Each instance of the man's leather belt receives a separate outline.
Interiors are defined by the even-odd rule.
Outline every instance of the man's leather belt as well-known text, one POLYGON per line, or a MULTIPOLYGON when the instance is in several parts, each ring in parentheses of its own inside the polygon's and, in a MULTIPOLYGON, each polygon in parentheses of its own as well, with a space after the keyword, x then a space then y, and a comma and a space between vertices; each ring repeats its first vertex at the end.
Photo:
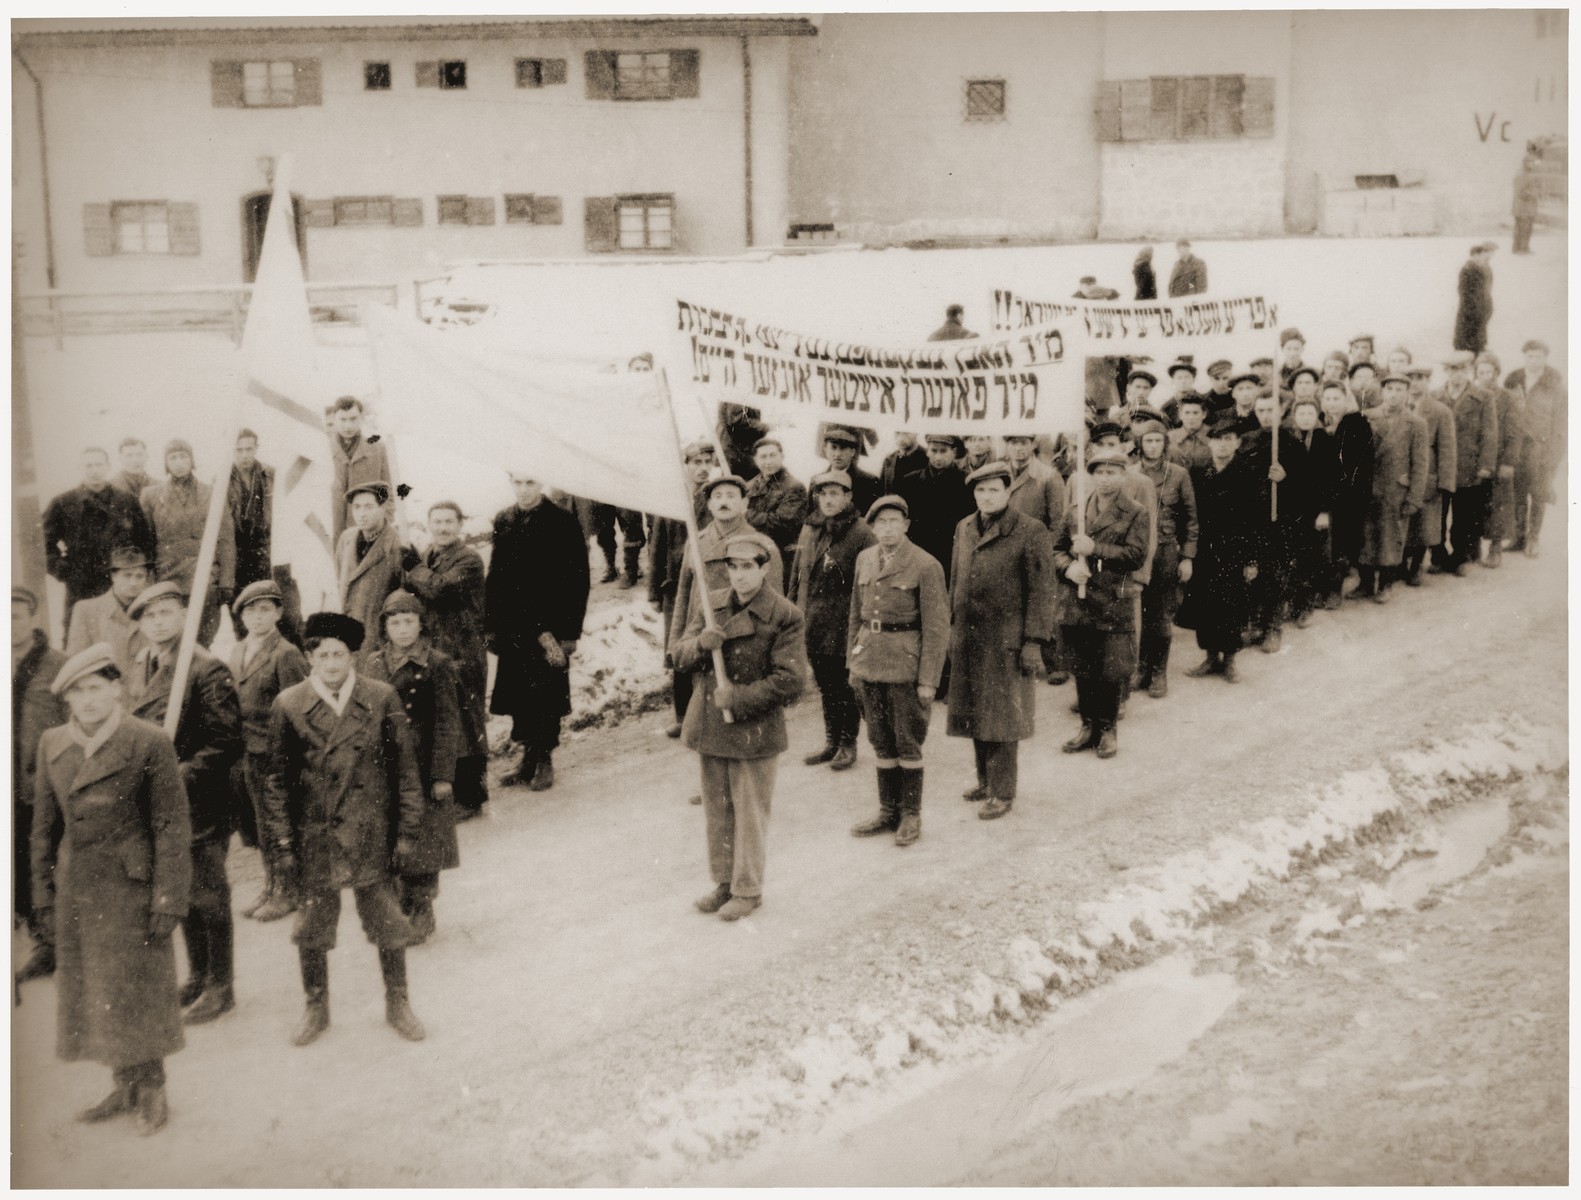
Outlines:
POLYGON ((873 632, 900 632, 917 631, 921 629, 920 621, 904 622, 885 622, 873 617, 865 622, 868 629, 873 632))

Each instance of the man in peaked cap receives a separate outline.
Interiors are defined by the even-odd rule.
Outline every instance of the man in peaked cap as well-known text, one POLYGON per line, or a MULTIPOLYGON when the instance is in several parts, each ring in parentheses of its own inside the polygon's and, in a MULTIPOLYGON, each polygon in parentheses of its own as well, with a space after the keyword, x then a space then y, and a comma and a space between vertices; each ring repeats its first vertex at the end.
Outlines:
POLYGON ((721 549, 728 574, 728 590, 707 621, 698 602, 672 649, 676 669, 694 672, 694 690, 682 733, 686 745, 699 753, 710 874, 716 887, 694 903, 698 910, 734 922, 761 906, 766 865, 766 832, 779 756, 787 747, 783 710, 802 694, 808 669, 802 612, 772 588, 774 544, 759 532, 738 530, 723 537, 721 549), (725 672, 722 678, 716 671, 714 652, 720 653, 725 672))
POLYGON ((123 675, 130 671, 132 660, 143 644, 135 623, 126 612, 131 604, 152 582, 152 559, 143 549, 127 544, 111 551, 109 566, 110 591, 78 603, 72 611, 66 639, 66 653, 74 654, 103 641, 111 646, 123 675))
POLYGON ((232 768, 241 757, 244 746, 240 705, 234 680, 226 666, 200 645, 194 645, 186 689, 181 699, 173 698, 174 677, 186 618, 187 598, 172 580, 148 587, 131 605, 127 614, 137 622, 145 644, 134 660, 126 687, 131 715, 155 725, 163 725, 172 702, 181 706, 174 741, 190 806, 192 883, 190 907, 182 925, 190 972, 180 994, 184 1023, 197 1024, 214 1020, 234 1007, 234 937, 230 889, 224 863, 235 819, 230 782, 232 768))
POLYGON ((144 490, 140 505, 155 541, 156 579, 175 582, 184 594, 197 598, 202 607, 198 638, 203 647, 210 645, 218 628, 222 609, 230 604, 235 587, 235 534, 228 505, 222 507, 211 578, 198 588, 194 576, 207 518, 212 485, 198 481, 194 473, 194 457, 190 442, 177 438, 166 444, 164 459, 168 479, 144 490))
POLYGON ((848 678, 846 632, 857 556, 875 540, 871 527, 852 506, 850 478, 843 472, 830 471, 815 475, 811 487, 816 508, 802 529, 795 548, 789 599, 804 611, 807 653, 821 697, 824 723, 824 747, 803 759, 806 765, 827 764, 836 771, 854 766, 861 711, 848 678))
POLYGON ((1205 371, 1210 381, 1209 390, 1204 393, 1205 406, 1210 423, 1219 413, 1232 407, 1231 386, 1230 380, 1233 373, 1233 365, 1229 360, 1219 359, 1209 364, 1205 371))
POLYGON ((866 516, 878 540, 856 559, 856 582, 848 609, 846 634, 851 678, 859 692, 877 762, 879 815, 852 828, 852 836, 867 837, 894 830, 896 846, 909 846, 919 838, 923 769, 922 747, 951 637, 949 601, 943 566, 908 539, 909 509, 904 497, 889 495, 876 500, 866 516))
POLYGON ((1375 338, 1373 334, 1364 332, 1351 337, 1348 344, 1348 355, 1349 363, 1364 362, 1373 362, 1376 356, 1375 343, 1375 338))
POLYGON ((13 915, 26 923, 34 944, 31 955, 16 977, 18 984, 52 974, 55 969, 54 929, 35 919, 30 883, 29 834, 31 830, 38 744, 45 730, 64 723, 68 714, 63 701, 49 688, 68 656, 50 647, 46 633, 36 625, 39 603, 37 596, 27 588, 13 586, 11 602, 11 645, 13 708, 13 915))
POLYGON ((1491 510, 1492 482, 1498 463, 1500 438, 1496 397, 1473 385, 1474 354, 1459 350, 1444 360, 1446 382, 1434 397, 1449 410, 1453 422, 1455 455, 1454 491, 1447 496, 1441 519, 1445 530, 1434 562, 1442 569, 1456 575, 1464 575, 1468 565, 1480 562, 1482 538, 1487 529, 1491 510))
MULTIPOLYGON (((859 512, 864 512, 881 491, 881 483, 877 477, 861 469, 857 464, 863 448, 863 439, 860 433, 848 426, 829 424, 822 433, 821 449, 827 461, 827 470, 847 472, 852 481, 853 504, 859 512)), ((813 509, 809 496, 808 513, 813 509)))

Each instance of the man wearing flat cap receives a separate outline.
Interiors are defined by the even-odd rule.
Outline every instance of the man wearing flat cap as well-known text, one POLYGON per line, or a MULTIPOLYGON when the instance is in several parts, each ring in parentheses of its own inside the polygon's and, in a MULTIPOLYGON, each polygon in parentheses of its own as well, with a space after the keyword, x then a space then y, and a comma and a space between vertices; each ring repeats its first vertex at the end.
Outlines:
POLYGON ((786 576, 781 582, 782 589, 789 586, 789 575, 794 569, 794 554, 798 539, 810 508, 815 512, 816 504, 809 505, 809 490, 785 469, 783 445, 777 436, 769 435, 759 440, 754 450, 754 461, 759 473, 747 483, 747 521, 772 541, 780 552, 786 576))
POLYGON ((1523 399, 1525 438, 1514 480, 1515 509, 1511 550, 1519 550, 1535 558, 1545 505, 1555 501, 1553 482, 1558 466, 1566 457, 1568 417, 1567 389, 1563 376, 1548 363, 1549 346, 1534 338, 1522 346, 1524 365, 1508 374, 1503 385, 1523 399))
POLYGON ((813 476, 812 491, 817 510, 808 517, 796 546, 789 599, 804 612, 807 654, 821 698, 824 727, 824 746, 803 759, 806 766, 827 764, 834 770, 846 770, 855 764, 861 710, 848 678, 846 633, 858 555, 875 542, 874 531, 851 504, 850 478, 843 472, 829 471, 813 476))
POLYGON ((11 648, 13 700, 13 915, 26 923, 33 942, 31 955, 16 977, 18 983, 52 974, 55 968, 54 929, 35 920, 30 884, 29 851, 38 746, 44 731, 67 721, 66 705, 50 687, 68 656, 50 647, 45 631, 37 627, 39 598, 27 588, 13 586, 11 604, 11 648))
POLYGON ((125 712, 120 674, 108 646, 95 644, 62 665, 50 688, 69 708, 70 721, 44 732, 39 744, 31 851, 32 888, 38 919, 54 928, 57 951, 56 1054, 65 1061, 95 1061, 113 1068, 114 1088, 102 1101, 77 1115, 80 1121, 96 1123, 131 1113, 141 1136, 154 1133, 169 1120, 163 1060, 184 1046, 171 934, 187 911, 191 879, 189 804, 175 750, 160 728, 125 712))
POLYGON ((1469 258, 1460 271, 1458 283, 1459 300, 1455 320, 1453 348, 1479 353, 1487 347, 1487 328, 1493 312, 1491 257, 1495 247, 1492 243, 1482 242, 1472 247, 1469 258))
POLYGON ((234 933, 225 857, 235 820, 229 775, 244 749, 240 704, 234 681, 227 667, 200 645, 194 645, 185 691, 181 700, 173 700, 174 675, 186 619, 187 599, 175 583, 167 581, 146 589, 128 609, 145 641, 126 684, 130 714, 151 724, 163 725, 172 702, 181 704, 174 740, 190 808, 192 876, 190 907, 182 926, 190 971, 179 995, 185 1024, 210 1022, 234 1007, 234 933))
POLYGON ((1468 567, 1481 561, 1481 541, 1489 524, 1493 479, 1498 463, 1500 441, 1497 399, 1472 383, 1475 356, 1466 351, 1457 351, 1445 360, 1445 385, 1434 397, 1449 410, 1453 421, 1455 456, 1454 490, 1449 494, 1441 517, 1443 532, 1435 562, 1443 570, 1463 577, 1468 567))
POLYGON ((769 586, 774 577, 773 543, 759 532, 738 530, 724 538, 722 547, 729 589, 706 623, 699 598, 672 649, 676 669, 692 671, 696 679, 682 734, 686 745, 699 753, 709 866, 714 889, 694 902, 698 910, 734 922, 761 906, 766 865, 766 833, 779 757, 787 747, 783 709, 801 696, 808 671, 802 611, 769 586), (725 676, 716 674, 714 651, 721 653, 725 676))
POLYGON ((401 586, 403 565, 402 549, 386 507, 390 494, 389 483, 379 480, 354 485, 345 495, 353 526, 341 533, 336 549, 336 569, 342 611, 358 620, 371 633, 366 637, 369 650, 378 644, 379 617, 385 598, 401 586))
POLYGON ((908 503, 910 525, 907 535, 911 543, 938 561, 948 582, 955 530, 960 521, 976 509, 961 465, 965 454, 964 439, 946 434, 929 434, 924 438, 928 462, 920 471, 900 481, 898 492, 908 503))
MULTIPOLYGON (((844 425, 828 424, 821 434, 821 450, 827 461, 826 471, 844 471, 852 480, 853 506, 860 512, 864 512, 882 491, 881 482, 877 477, 861 469, 857 464, 863 450, 863 436, 859 431, 844 425)), ((812 505, 809 497, 808 512, 812 512, 812 505)))
MULTIPOLYGON (((279 625, 285 609, 281 589, 271 580, 258 580, 244 589, 233 605, 233 617, 243 626, 246 635, 233 650, 229 666, 237 688, 242 725, 243 754, 232 774, 239 803, 236 815, 245 843, 263 846, 259 833, 262 828, 266 791, 269 721, 274 700, 286 689, 302 681, 309 673, 303 653, 280 634, 279 625)), ((275 876, 272 858, 264 847, 265 885, 257 897, 241 913, 264 922, 280 919, 294 910, 297 904, 289 881, 275 876)))
POLYGON ((82 484, 50 500, 42 519, 48 574, 66 585, 65 629, 69 628, 74 605, 103 594, 109 585, 109 561, 113 548, 130 545, 152 556, 155 539, 137 499, 111 486, 109 455, 103 448, 89 447, 81 453, 82 484))
POLYGON ((369 942, 376 946, 385 988, 386 1021, 407 1041, 420 1041, 427 1035, 409 1005, 405 949, 417 938, 401 907, 394 875, 414 854, 426 807, 414 742, 400 697, 391 686, 357 672, 354 661, 365 640, 360 621, 341 613, 314 613, 305 621, 305 642, 311 673, 307 679, 283 691, 273 705, 263 842, 275 859, 276 876, 293 881, 300 902, 293 927, 306 1003, 291 1041, 301 1047, 314 1042, 329 1026, 328 952, 336 946, 343 890, 352 889, 358 916, 369 942))
POLYGON ((1351 364, 1359 362, 1374 362, 1376 354, 1375 347, 1375 339, 1372 333, 1358 333, 1350 338, 1348 345, 1347 368, 1351 364))
POLYGON ((978 511, 957 526, 951 577, 952 599, 951 676, 947 734, 973 740, 977 782, 963 797, 972 802, 987 801, 978 812, 981 819, 996 819, 1010 811, 1017 793, 1017 743, 1034 732, 1035 679, 1043 670, 1042 646, 1052 635, 1050 530, 1010 505, 1011 468, 1001 461, 978 469, 968 479, 978 511))
POLYGON ((1373 440, 1372 492, 1362 530, 1362 543, 1358 560, 1361 584, 1356 594, 1384 604, 1389 599, 1389 586, 1404 557, 1412 520, 1421 512, 1427 490, 1432 484, 1429 469, 1429 433, 1426 420, 1410 410, 1407 403, 1410 381, 1402 375, 1390 374, 1382 379, 1380 403, 1365 414, 1371 425, 1373 440))
POLYGON ((66 641, 66 651, 69 656, 101 642, 110 645, 123 675, 129 672, 133 658, 144 643, 127 611, 131 604, 152 582, 152 561, 146 551, 128 544, 111 551, 109 575, 110 591, 78 603, 72 611, 66 641))
POLYGON ((1206 370, 1210 382, 1208 390, 1203 393, 1207 420, 1210 424, 1220 413, 1233 407, 1231 378, 1233 373, 1233 365, 1229 360, 1219 359, 1209 364, 1206 370))
POLYGON ((229 605, 235 593, 235 536, 229 508, 222 507, 211 577, 200 590, 195 585, 194 576, 207 518, 212 485, 198 481, 194 474, 194 457, 191 444, 177 437, 166 445, 164 459, 168 479, 145 490, 139 503, 155 540, 156 580, 174 582, 183 594, 201 598, 202 612, 197 640, 207 648, 219 627, 221 609, 229 605))
MULTIPOLYGON (((710 477, 702 486, 702 498, 710 517, 709 523, 698 532, 698 551, 705 565, 706 577, 699 586, 690 552, 686 555, 677 586, 674 621, 668 646, 673 659, 677 640, 693 615, 702 612, 702 603, 715 610, 727 601, 730 584, 725 549, 727 539, 752 530, 746 518, 748 483, 738 476, 725 474, 710 477)), ((771 591, 781 592, 780 580, 784 577, 781 555, 776 547, 771 555, 767 583, 771 591)))
MULTIPOLYGON (((1065 513, 1067 503, 1065 482, 1055 469, 1034 455, 1034 438, 1029 434, 1017 432, 1005 436, 1005 460, 1011 468, 1010 504, 1019 511, 1033 518, 1048 531, 1048 543, 1051 551, 1065 513)), ((1051 609, 1049 616, 1050 638, 1042 645, 1045 672, 1052 677, 1062 671, 1057 628, 1051 609)), ((1054 604, 1054 592, 1051 587, 1048 592, 1049 604, 1054 604)))

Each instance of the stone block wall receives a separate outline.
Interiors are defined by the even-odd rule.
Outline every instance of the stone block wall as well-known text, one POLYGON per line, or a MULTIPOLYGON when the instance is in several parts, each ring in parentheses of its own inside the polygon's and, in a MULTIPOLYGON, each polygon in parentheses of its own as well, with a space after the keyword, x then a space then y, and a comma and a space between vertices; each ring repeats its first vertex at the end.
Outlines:
POLYGON ((1107 239, 1144 238, 1278 236, 1284 233, 1285 148, 1281 139, 1246 139, 1220 142, 1111 143, 1103 145, 1100 237, 1107 239))

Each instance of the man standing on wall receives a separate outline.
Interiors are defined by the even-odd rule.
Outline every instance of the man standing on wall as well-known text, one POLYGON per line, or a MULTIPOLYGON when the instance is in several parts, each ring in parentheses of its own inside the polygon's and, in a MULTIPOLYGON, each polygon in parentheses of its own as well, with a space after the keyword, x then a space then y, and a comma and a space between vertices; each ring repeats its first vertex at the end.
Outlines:
POLYGON ((1189 240, 1182 238, 1176 242, 1177 260, 1172 270, 1169 286, 1169 296, 1175 298, 1204 293, 1208 286, 1208 274, 1205 262, 1193 254, 1189 240))
POLYGON ((1487 328, 1493 312, 1491 256, 1496 247, 1491 242, 1484 242, 1472 247, 1469 259, 1461 268, 1458 285, 1459 303, 1455 321, 1454 349, 1480 353, 1487 347, 1487 328))

